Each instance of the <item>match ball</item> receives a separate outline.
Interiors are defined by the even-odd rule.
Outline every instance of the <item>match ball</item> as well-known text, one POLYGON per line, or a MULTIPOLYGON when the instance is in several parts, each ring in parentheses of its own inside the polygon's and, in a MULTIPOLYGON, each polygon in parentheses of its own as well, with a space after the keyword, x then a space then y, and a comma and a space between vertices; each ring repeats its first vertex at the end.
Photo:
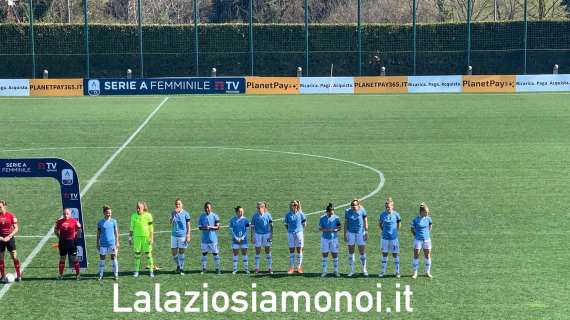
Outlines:
POLYGON ((7 283, 13 283, 15 281, 16 277, 16 275, 12 273, 9 273, 5 275, 7 283))

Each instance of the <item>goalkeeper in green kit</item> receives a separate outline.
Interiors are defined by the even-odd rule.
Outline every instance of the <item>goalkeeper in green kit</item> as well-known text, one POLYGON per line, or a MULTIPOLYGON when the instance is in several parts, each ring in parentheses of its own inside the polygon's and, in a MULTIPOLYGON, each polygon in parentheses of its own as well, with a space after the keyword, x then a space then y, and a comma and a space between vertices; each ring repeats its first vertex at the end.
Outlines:
POLYGON ((149 276, 154 278, 154 266, 152 254, 153 234, 153 221, 152 214, 148 210, 147 204, 143 201, 138 201, 136 207, 136 213, 131 214, 130 228, 129 243, 132 247, 134 252, 134 257, 135 268, 134 277, 138 277, 141 263, 141 255, 144 253, 148 257, 147 261, 150 271, 149 276))

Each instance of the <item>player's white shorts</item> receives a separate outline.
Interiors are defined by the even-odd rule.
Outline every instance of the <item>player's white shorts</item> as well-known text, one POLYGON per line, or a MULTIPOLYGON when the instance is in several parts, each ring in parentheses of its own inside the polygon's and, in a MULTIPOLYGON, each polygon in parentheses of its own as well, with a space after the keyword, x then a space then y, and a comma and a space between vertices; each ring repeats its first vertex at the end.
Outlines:
POLYGON ((258 233, 254 234, 254 246, 257 247, 270 247, 271 245, 270 234, 256 234, 258 233))
POLYGON ((414 242, 414 249, 418 250, 420 249, 431 250, 432 248, 432 246, 431 239, 423 240, 419 240, 415 239, 414 242))
POLYGON ((232 242, 232 249, 236 250, 241 249, 248 249, 248 243, 243 241, 239 244, 232 242))
POLYGON ((218 254, 219 252, 218 243, 201 243, 201 252, 204 253, 208 252, 209 253, 214 253, 218 254))
POLYGON ((185 249, 188 247, 188 243, 186 241, 186 236, 180 237, 171 236, 171 248, 174 249, 176 248, 185 249))
POLYGON ((304 247, 304 234, 302 231, 300 232, 293 233, 289 232, 288 235, 288 240, 289 248, 297 248, 304 247))
POLYGON ((339 249, 339 244, 338 239, 329 239, 321 238, 321 252, 323 253, 327 253, 329 252, 334 253, 338 253, 339 249))
POLYGON ((112 255, 116 254, 116 246, 112 246, 106 247, 101 246, 99 249, 99 254, 102 255, 112 254, 112 255))
POLYGON ((390 252, 395 253, 399 253, 400 251, 399 240, 397 239, 393 240, 381 239, 381 245, 380 243, 381 252, 386 253, 390 252))
POLYGON ((348 245, 352 246, 356 244, 356 245, 361 246, 365 245, 364 234, 362 233, 356 233, 348 232, 347 235, 347 245, 348 245))

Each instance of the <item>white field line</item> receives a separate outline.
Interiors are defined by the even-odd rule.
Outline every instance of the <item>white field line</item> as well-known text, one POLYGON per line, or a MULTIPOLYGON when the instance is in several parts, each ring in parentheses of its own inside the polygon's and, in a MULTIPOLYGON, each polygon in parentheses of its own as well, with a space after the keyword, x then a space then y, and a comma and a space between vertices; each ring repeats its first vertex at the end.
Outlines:
MULTIPOLYGON (((162 101, 134 132, 130 136, 113 154, 95 174, 88 182, 79 195, 82 197, 87 193, 97 180, 100 175, 104 172, 115 159, 132 141, 148 123, 167 101, 170 98, 165 97, 162 101)), ((21 272, 23 273, 27 267, 41 250, 49 239, 53 236, 54 232, 53 227, 50 227, 46 235, 42 237, 40 241, 26 258, 21 267, 21 272)), ((0 291, 0 301, 9 290, 14 283, 9 283, 4 285, 0 291)))
MULTIPOLYGON (((444 95, 449 96, 453 95, 460 96, 507 96, 542 95, 569 95, 570 92, 562 91, 558 91, 554 92, 515 92, 493 93, 409 93, 405 93, 357 94, 351 93, 315 94, 305 95, 299 94, 294 96, 325 96, 336 97, 340 96, 361 97, 393 97, 421 95, 426 95, 437 96, 444 95)), ((143 96, 110 96, 88 97, 83 96, 75 97, 0 97, 0 100, 48 100, 61 99, 65 100, 82 99, 147 99, 150 97, 161 97, 164 95, 145 95, 143 96)), ((239 98, 263 98, 279 96, 285 97, 284 95, 274 94, 249 94, 210 95, 206 94, 204 95, 199 95, 200 98, 211 98, 213 99, 228 98, 234 99, 239 98)), ((186 99, 189 97, 196 97, 196 95, 178 95, 171 97, 174 99, 186 99)))

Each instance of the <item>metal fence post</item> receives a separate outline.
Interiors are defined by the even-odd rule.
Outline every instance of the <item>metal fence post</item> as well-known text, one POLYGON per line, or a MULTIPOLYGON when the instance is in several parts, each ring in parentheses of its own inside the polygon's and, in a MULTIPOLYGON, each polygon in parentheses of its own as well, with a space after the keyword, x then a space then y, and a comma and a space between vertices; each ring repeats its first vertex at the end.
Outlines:
POLYGON ((308 21, 308 0, 304 0, 304 23, 305 43, 305 76, 308 77, 309 75, 309 41, 308 36, 309 38, 308 21))
POLYGON ((413 73, 414 77, 416 74, 417 60, 417 46, 416 48, 417 42, 417 14, 416 10, 417 6, 417 1, 413 0, 412 17, 412 40, 413 62, 413 73))
POLYGON ((199 11, 197 0, 193 0, 194 12, 194 37, 195 59, 195 76, 198 77, 199 75, 199 38, 198 29, 199 11))
POLYGON ((144 65, 143 46, 143 42, 142 21, 142 4, 141 0, 137 0, 137 13, 139 40, 139 44, 140 66, 140 78, 144 78, 144 65))
POLYGON ((83 5, 84 27, 84 37, 85 59, 85 75, 86 79, 90 79, 90 58, 89 37, 88 16, 88 0, 83 0, 83 5))
POLYGON ((357 5, 357 36, 358 56, 358 72, 359 76, 362 76, 362 40, 361 19, 361 0, 358 0, 357 5))
POLYGON ((472 1, 468 0, 467 5, 467 66, 471 66, 471 9, 472 1))
POLYGON ((35 45, 34 29, 33 22, 34 24, 33 9, 33 4, 32 0, 29 0, 29 19, 30 37, 31 45, 32 67, 32 78, 35 79, 36 77, 36 64, 35 45))
POLYGON ((523 67, 523 74, 527 74, 527 52, 528 32, 528 23, 527 18, 528 20, 527 0, 524 0, 524 37, 523 41, 524 45, 524 49, 523 54, 524 58, 523 67))
POLYGON ((249 0, 248 17, 249 15, 249 41, 250 61, 250 75, 253 76, 254 74, 254 58, 253 37, 253 0, 249 0))

